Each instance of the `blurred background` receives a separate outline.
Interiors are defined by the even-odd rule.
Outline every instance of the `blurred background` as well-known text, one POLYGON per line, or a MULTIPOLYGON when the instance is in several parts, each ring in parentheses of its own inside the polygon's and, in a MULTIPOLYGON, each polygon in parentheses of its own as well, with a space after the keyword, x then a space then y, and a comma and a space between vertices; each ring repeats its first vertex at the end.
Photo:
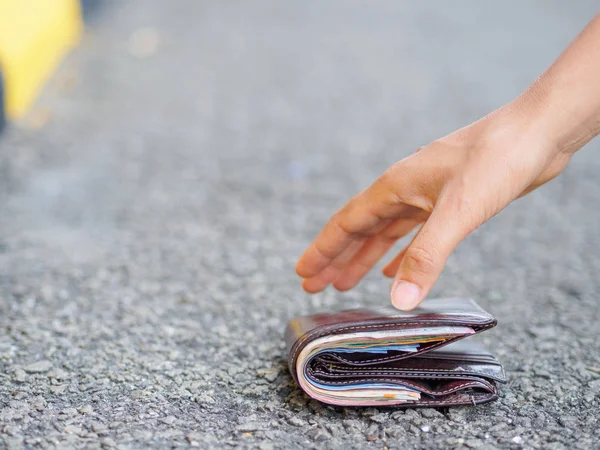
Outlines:
POLYGON ((482 338, 504 363, 511 381, 497 404, 441 412, 331 409, 307 400, 288 377, 281 332, 292 315, 389 302, 389 282, 376 271, 350 293, 303 294, 294 271, 295 260, 336 208, 369 184, 391 164, 433 140, 475 120, 519 95, 556 57, 598 11, 597 1, 419 2, 377 1, 232 2, 181 0, 85 1, 34 1, 24 10, 22 1, 0 0, 0 69, 3 81, 2 109, 8 123, 0 137, 0 417, 4 445, 140 448, 222 444, 257 447, 400 448, 483 446, 590 448, 599 439, 600 381, 599 313, 600 271, 600 142, 590 142, 558 179, 512 205, 470 236, 455 252, 431 296, 471 296, 500 319, 498 327, 482 338))

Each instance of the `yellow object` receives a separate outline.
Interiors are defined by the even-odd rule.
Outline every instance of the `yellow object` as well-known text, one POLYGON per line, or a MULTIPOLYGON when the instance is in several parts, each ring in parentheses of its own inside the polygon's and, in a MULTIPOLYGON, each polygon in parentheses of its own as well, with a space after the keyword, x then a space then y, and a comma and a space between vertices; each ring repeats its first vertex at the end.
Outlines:
POLYGON ((24 115, 45 82, 55 69, 69 50, 77 44, 83 29, 79 0, 0 0, 0 70, 4 81, 5 109, 6 116, 11 119, 18 119, 24 115))

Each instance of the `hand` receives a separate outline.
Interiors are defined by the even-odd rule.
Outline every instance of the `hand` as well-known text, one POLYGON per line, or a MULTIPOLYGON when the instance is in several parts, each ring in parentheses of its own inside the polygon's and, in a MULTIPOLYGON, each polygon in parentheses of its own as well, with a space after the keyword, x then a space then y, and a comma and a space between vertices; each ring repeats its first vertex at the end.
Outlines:
POLYGON ((334 215, 297 263, 296 271, 303 279, 303 288, 309 292, 320 292, 331 283, 339 290, 351 289, 369 271, 398 240, 420 226, 412 242, 383 269, 384 274, 395 278, 391 291, 392 302, 397 308, 409 310, 417 306, 427 294, 439 276, 449 255, 468 234, 518 197, 527 193, 557 176, 566 166, 572 155, 600 132, 600 13, 588 25, 555 62, 532 86, 513 102, 475 123, 429 145, 390 167, 373 185, 359 194, 334 215))
POLYGON ((398 240, 420 226, 413 240, 384 267, 383 272, 387 277, 395 277, 391 293, 392 303, 399 309, 410 310, 417 306, 429 292, 442 271, 449 255, 467 235, 518 197, 556 177, 566 166, 572 153, 560 151, 530 124, 528 117, 535 117, 535 113, 525 101, 517 101, 475 123, 426 146, 392 166, 366 190, 358 194, 333 216, 297 263, 296 271, 303 279, 303 288, 310 293, 321 292, 331 283, 340 291, 352 289, 398 240))

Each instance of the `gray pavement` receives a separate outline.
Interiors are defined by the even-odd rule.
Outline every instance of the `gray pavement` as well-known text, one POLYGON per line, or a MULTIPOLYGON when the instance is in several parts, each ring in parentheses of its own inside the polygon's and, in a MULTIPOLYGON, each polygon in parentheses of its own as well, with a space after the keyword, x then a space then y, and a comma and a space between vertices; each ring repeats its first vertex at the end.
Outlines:
POLYGON ((505 364, 510 381, 495 404, 446 410, 334 409, 308 400, 294 385, 287 372, 282 334, 287 319, 297 314, 388 302, 389 283, 376 272, 351 293, 328 292, 312 297, 302 293, 293 269, 297 257, 334 209, 377 177, 387 166, 431 140, 466 124, 515 97, 547 66, 595 13, 595 1, 459 2, 219 2, 142 0, 109 3, 96 17, 83 42, 49 84, 31 116, 0 139, 0 442, 7 448, 166 448, 186 446, 260 448, 546 448, 598 449, 600 406, 600 140, 581 150, 563 176, 506 209, 465 241, 452 257, 433 294, 472 296, 499 318, 499 326, 481 338, 505 364))

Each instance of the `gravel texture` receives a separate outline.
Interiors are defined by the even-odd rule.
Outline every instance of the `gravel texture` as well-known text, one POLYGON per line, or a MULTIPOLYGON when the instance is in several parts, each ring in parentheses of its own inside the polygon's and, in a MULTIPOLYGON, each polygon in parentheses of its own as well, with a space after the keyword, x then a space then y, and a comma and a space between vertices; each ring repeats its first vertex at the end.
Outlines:
POLYGON ((515 97, 550 63, 593 15, 597 2, 347 2, 215 2, 154 0, 107 3, 98 13, 80 48, 65 62, 26 121, 8 131, 0 141, 0 437, 6 448, 167 448, 171 447, 312 448, 499 448, 592 449, 600 443, 600 232, 600 141, 589 144, 557 180, 512 205, 468 238, 452 257, 432 295, 471 295, 499 318, 499 326, 481 338, 504 362, 510 380, 497 403, 476 407, 416 410, 331 408, 309 400, 294 385, 287 372, 282 333, 287 320, 297 314, 387 303, 389 283, 376 272, 351 293, 303 294, 293 270, 295 260, 332 212, 390 165, 416 148, 477 118, 515 97))

